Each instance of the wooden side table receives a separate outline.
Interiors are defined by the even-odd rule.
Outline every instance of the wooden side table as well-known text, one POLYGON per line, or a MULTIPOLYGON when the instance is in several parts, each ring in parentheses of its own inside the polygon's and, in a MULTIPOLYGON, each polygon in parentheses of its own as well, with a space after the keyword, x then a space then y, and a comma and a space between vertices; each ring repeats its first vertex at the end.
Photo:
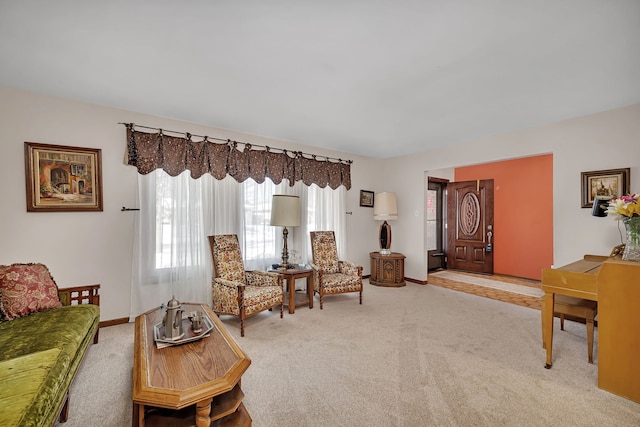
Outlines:
POLYGON ((370 252, 371 264, 371 269, 370 284, 378 286, 393 287, 400 287, 405 286, 404 275, 404 259, 406 258, 403 254, 393 252, 388 255, 382 255, 378 252, 370 252))
POLYGON ((313 269, 289 269, 287 270, 269 270, 270 272, 274 272, 280 275, 281 279, 286 280, 288 292, 288 301, 284 300, 284 304, 288 309, 289 314, 295 313, 295 308, 299 306, 309 305, 310 310, 313 308, 313 296, 314 292, 313 277, 313 269), (306 278, 306 295, 295 292, 295 281, 299 278, 306 278))

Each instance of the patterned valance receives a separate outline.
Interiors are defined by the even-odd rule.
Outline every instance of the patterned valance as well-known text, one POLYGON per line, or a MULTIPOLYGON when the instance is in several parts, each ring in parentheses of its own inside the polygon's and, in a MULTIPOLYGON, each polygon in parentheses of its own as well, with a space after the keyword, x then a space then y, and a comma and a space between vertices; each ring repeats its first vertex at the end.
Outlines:
POLYGON ((343 184, 347 190, 351 188, 350 167, 351 161, 331 161, 328 157, 312 155, 310 159, 303 152, 275 149, 283 152, 275 152, 268 146, 255 150, 251 144, 227 140, 224 144, 209 141, 216 138, 203 137, 200 141, 192 140, 193 135, 187 133, 185 138, 165 135, 161 129, 154 133, 135 131, 135 124, 125 124, 127 131, 127 164, 135 166, 140 174, 146 175, 156 169, 162 169, 171 176, 176 176, 188 169, 192 178, 197 179, 207 172, 220 181, 229 175, 241 183, 250 177, 261 184, 267 177, 276 184, 287 178, 292 187, 298 180, 307 185, 315 184, 323 188, 328 186, 334 190, 343 184), (238 145, 244 145, 243 150, 238 149, 238 145), (324 160, 317 160, 317 157, 324 157, 324 160))

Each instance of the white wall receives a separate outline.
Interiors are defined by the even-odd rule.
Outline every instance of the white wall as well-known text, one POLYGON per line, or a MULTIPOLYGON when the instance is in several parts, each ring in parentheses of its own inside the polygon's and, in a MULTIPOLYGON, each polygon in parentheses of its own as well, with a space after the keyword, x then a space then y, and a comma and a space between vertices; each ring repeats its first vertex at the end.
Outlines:
MULTIPOLYGON (((552 153, 554 160, 554 265, 561 266, 580 258, 586 253, 607 255, 613 246, 621 242, 616 222, 609 217, 601 218, 591 216, 591 209, 581 208, 581 172, 631 167, 631 192, 640 192, 640 104, 627 107, 569 120, 547 126, 486 138, 461 145, 434 150, 417 155, 396 158, 386 161, 384 171, 385 185, 397 192, 400 218, 393 224, 393 250, 406 254, 405 276, 419 280, 426 280, 426 264, 424 258, 424 188, 425 174, 439 176, 434 171, 459 166, 476 164, 540 154, 552 153)), ((526 193, 518 200, 514 200, 513 214, 517 215, 518 209, 535 209, 535 200, 528 199, 526 193)), ((522 243, 523 257, 527 252, 526 242, 522 243)))
MULTIPOLYGON (((347 214, 348 241, 346 258, 363 266, 365 274, 370 274, 369 252, 378 250, 377 235, 378 223, 373 220, 371 208, 359 207, 359 190, 397 191, 400 218, 392 223, 393 233, 392 250, 406 254, 405 276, 418 280, 426 280, 426 266, 424 258, 424 174, 436 176, 452 167, 546 153, 554 154, 554 263, 561 266, 588 253, 605 254, 620 241, 616 223, 609 218, 592 217, 589 210, 580 208, 580 172, 625 167, 631 167, 631 191, 640 191, 640 104, 542 127, 483 139, 467 144, 399 158, 383 160, 347 155, 312 147, 126 111, 101 107, 0 87, 0 261, 0 265, 15 262, 41 262, 47 264, 59 286, 101 283, 101 320, 128 318, 129 311, 134 212, 120 212, 122 206, 136 206, 136 170, 123 164, 125 149, 125 128, 117 122, 133 122, 144 125, 213 136, 264 145, 352 159, 352 187, 347 196, 347 214), (104 211, 83 213, 26 213, 24 170, 24 141, 52 144, 100 148, 103 156, 104 211)), ((525 194, 513 204, 519 208, 534 209, 536 203, 525 194)), ((523 242, 523 256, 526 256, 526 242, 523 242)))
POLYGON ((376 248, 376 228, 371 209, 359 207, 359 189, 374 189, 381 161, 276 140, 126 111, 101 107, 0 87, 0 260, 0 264, 19 262, 41 262, 47 265, 60 287, 101 283, 101 320, 129 318, 134 212, 121 212, 121 207, 136 207, 136 170, 132 167, 124 165, 125 142, 125 128, 117 122, 133 122, 143 125, 212 136, 353 160, 352 169, 352 189, 347 192, 347 209, 353 215, 346 215, 348 231, 347 258, 364 266, 368 275, 369 265, 368 253, 376 248), (24 141, 51 144, 97 148, 102 149, 104 212, 26 212, 24 158, 24 141))

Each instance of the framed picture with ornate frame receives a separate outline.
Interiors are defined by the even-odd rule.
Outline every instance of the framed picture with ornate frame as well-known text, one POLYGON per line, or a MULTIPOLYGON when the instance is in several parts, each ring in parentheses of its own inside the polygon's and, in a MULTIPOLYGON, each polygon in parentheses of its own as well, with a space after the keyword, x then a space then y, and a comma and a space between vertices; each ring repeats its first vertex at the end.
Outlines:
POLYGON ((26 199, 28 212, 103 211, 103 203, 101 169, 101 150, 98 149, 24 142, 25 155, 26 199))
POLYGON ((610 198, 615 198, 628 193, 630 185, 630 168, 624 168, 620 169, 615 169, 585 172, 581 172, 582 200, 581 208, 591 208, 596 197, 607 199, 610 198))
POLYGON ((363 207, 373 207, 374 205, 374 192, 365 190, 360 190, 360 206, 363 207))

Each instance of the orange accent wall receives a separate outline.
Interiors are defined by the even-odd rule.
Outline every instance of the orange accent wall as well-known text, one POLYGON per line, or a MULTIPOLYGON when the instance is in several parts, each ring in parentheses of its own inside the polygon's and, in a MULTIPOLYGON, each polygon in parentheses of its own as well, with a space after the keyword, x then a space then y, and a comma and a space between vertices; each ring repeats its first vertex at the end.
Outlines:
POLYGON ((494 179, 494 273, 539 280, 541 279, 541 269, 550 267, 553 262, 553 155, 549 154, 524 158, 456 168, 453 175, 456 182, 494 179))

